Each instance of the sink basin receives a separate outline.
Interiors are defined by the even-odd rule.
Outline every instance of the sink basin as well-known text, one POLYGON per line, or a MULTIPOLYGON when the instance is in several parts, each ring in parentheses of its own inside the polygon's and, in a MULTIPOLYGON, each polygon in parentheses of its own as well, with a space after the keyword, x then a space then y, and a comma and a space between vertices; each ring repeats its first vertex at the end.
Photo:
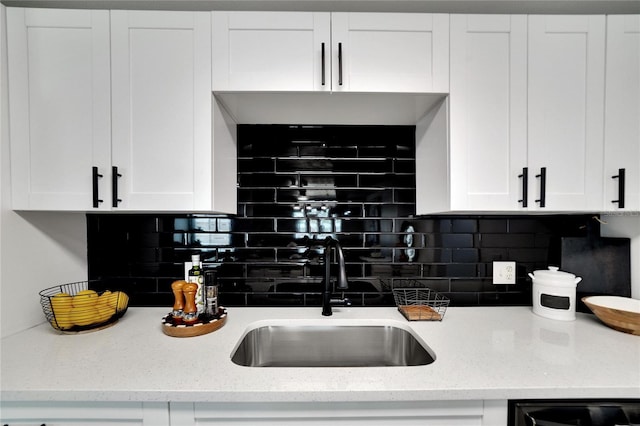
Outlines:
POLYGON ((268 324, 250 328, 237 345, 232 355, 232 361, 238 365, 254 367, 362 367, 385 366, 417 366, 430 364, 435 361, 435 354, 413 334, 410 328, 387 324, 365 325, 322 325, 318 324, 306 325, 268 324))

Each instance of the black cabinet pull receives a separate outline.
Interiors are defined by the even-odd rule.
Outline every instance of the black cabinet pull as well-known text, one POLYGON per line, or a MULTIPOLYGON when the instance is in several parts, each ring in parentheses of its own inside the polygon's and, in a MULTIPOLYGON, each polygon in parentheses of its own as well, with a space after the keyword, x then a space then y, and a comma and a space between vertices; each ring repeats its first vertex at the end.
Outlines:
POLYGON ((528 207, 528 167, 524 167, 522 170, 522 174, 518 175, 519 178, 522 178, 522 199, 518 200, 519 203, 522 203, 522 207, 528 207))
POLYGON ((542 167, 540 171, 540 174, 536 175, 536 178, 540 178, 540 198, 536 200, 535 200, 538 204, 539 202, 540 207, 546 207, 546 167, 542 167))
POLYGON ((98 167, 94 166, 92 168, 92 174, 93 196, 93 205, 94 209, 99 207, 99 203, 103 202, 103 200, 99 198, 99 196, 98 179, 103 177, 103 175, 98 173, 98 167))
POLYGON ((118 180, 122 175, 118 173, 118 167, 114 166, 112 168, 112 207, 118 207, 118 205, 122 200, 118 198, 118 180))
POLYGON ((618 179, 618 199, 611 202, 613 203, 617 203, 619 208, 625 208, 625 187, 626 173, 624 168, 620 168, 617 175, 612 176, 613 179, 618 179))
POLYGON ((321 86, 325 86, 325 42, 321 43, 321 86))
POLYGON ((338 43, 338 83, 341 87, 343 83, 343 80, 342 75, 343 77, 342 68, 342 43, 338 43))

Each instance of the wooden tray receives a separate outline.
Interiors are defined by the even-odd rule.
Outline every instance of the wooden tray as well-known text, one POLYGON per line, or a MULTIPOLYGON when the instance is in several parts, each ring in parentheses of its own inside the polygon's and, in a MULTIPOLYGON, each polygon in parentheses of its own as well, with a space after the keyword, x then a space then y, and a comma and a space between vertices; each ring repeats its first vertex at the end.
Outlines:
POLYGON ((217 315, 210 316, 201 315, 196 323, 188 324, 183 323, 182 320, 176 320, 169 312, 162 320, 162 329, 165 334, 174 337, 192 337, 210 333, 220 328, 225 324, 227 317, 227 310, 223 307, 219 307, 217 315))
POLYGON ((405 305, 397 307, 398 309, 408 321, 441 321, 443 316, 434 309, 428 306, 422 305, 405 305))

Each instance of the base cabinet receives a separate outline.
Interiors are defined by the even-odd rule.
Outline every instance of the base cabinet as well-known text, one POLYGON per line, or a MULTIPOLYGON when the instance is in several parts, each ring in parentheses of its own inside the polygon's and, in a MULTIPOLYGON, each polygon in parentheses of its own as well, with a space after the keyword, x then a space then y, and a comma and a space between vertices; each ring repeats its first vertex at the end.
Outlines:
POLYGON ((506 424, 507 416, 507 401, 471 401, 352 402, 252 403, 170 403, 170 416, 171 426, 189 426, 222 425, 247 426, 251 425, 272 426, 287 424, 356 426, 354 425, 383 426, 401 425, 442 426, 484 426, 506 424))
POLYGON ((168 404, 164 402, 1 402, 0 407, 0 424, 9 426, 24 425, 69 426, 73 425, 94 426, 169 426, 169 417, 168 404))
POLYGON ((0 424, 10 426, 23 425, 69 426, 73 425, 96 426, 190 426, 221 425, 248 426, 252 425, 269 426, 288 424, 353 426, 358 425, 378 426, 409 425, 432 426, 488 426, 505 425, 507 421, 507 400, 488 401, 471 400, 467 401, 329 402, 199 402, 81 402, 0 402, 0 424))

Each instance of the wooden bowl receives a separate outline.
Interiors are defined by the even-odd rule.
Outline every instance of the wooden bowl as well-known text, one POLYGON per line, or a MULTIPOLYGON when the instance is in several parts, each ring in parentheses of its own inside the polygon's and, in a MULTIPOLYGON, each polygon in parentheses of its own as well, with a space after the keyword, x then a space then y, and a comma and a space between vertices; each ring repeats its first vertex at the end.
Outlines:
POLYGON ((604 323, 608 326, 616 330, 640 336, 640 300, 625 297, 615 296, 592 296, 582 298, 582 300, 589 309, 604 323))

